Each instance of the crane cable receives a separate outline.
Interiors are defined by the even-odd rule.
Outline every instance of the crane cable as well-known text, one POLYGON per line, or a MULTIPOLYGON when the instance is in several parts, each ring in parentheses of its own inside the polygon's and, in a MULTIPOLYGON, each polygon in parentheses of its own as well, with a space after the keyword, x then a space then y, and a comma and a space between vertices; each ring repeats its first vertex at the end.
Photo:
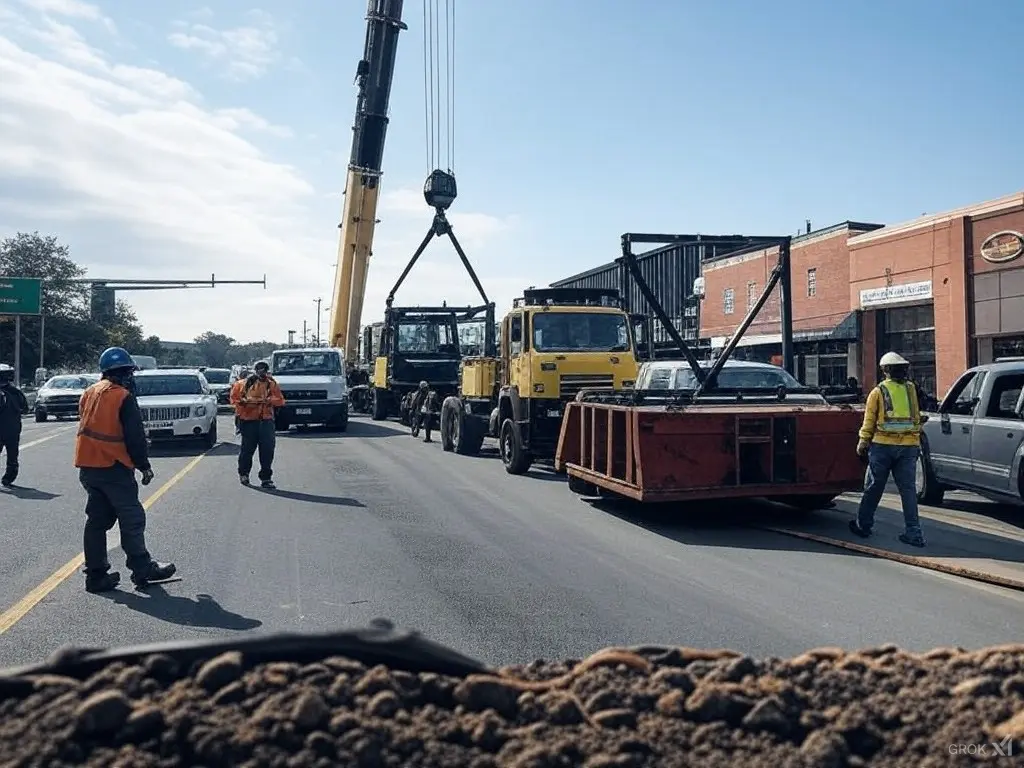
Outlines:
POLYGON ((443 0, 443 12, 441 8, 441 0, 423 0, 424 105, 426 157, 428 164, 428 174, 436 169, 446 169, 449 174, 453 174, 454 162, 455 83, 455 0, 443 0))

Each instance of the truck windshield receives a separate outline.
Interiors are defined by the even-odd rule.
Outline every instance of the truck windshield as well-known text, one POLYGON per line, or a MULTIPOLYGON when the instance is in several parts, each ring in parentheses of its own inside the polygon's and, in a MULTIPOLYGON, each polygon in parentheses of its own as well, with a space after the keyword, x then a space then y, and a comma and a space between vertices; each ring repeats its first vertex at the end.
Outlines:
POLYGON ((157 376, 139 376, 135 378, 136 397, 168 395, 197 395, 202 394, 202 386, 198 376, 186 375, 161 375, 157 376))
POLYGON ((341 375, 341 365, 339 356, 335 351, 328 352, 296 352, 274 353, 272 360, 272 375, 313 375, 336 376, 341 375))
POLYGON ((43 388, 50 389, 84 390, 96 382, 97 379, 89 378, 82 376, 60 376, 51 379, 45 383, 43 388))
POLYGON ((230 383, 231 377, 231 371, 227 369, 215 369, 207 368, 203 373, 209 384, 225 384, 230 383))
POLYGON ((532 319, 532 336, 534 349, 540 352, 627 352, 630 348, 630 343, 627 322, 623 315, 610 313, 536 312, 532 319))
POLYGON ((403 322, 397 326, 397 351, 401 353, 434 354, 459 356, 459 341, 448 318, 441 318, 434 321, 403 322))

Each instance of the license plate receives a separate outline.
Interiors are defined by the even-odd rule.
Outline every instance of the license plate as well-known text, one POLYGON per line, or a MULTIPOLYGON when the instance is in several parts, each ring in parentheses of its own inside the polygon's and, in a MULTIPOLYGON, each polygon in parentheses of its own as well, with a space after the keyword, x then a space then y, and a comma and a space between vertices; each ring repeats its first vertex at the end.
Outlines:
POLYGON ((173 427, 173 422, 169 421, 164 422, 150 422, 145 425, 147 429, 165 429, 173 427))
POLYGON ((312 408, 297 408, 295 412, 298 415, 312 415, 312 408))

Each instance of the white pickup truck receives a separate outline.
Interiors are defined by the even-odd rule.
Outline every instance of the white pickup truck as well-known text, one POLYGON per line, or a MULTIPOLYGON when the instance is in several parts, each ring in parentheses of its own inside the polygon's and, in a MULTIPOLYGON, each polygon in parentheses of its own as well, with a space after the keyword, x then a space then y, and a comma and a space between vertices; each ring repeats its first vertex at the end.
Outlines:
POLYGON ((342 350, 335 348, 297 348, 276 350, 270 356, 271 374, 281 388, 286 404, 275 413, 276 428, 280 431, 287 431, 292 424, 310 425, 319 424, 338 431, 347 431, 349 415, 348 389, 342 350))

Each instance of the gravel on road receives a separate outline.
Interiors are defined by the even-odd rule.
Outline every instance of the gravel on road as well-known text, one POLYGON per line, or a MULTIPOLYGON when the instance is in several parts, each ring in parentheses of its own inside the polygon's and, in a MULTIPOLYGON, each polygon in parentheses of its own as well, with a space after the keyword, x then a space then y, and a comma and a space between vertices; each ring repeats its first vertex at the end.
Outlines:
POLYGON ((462 679, 372 666, 337 656, 306 664, 279 662, 252 664, 237 650, 181 668, 170 655, 152 654, 135 666, 118 661, 83 680, 50 674, 0 679, 0 765, 21 768, 40 766, 322 766, 549 767, 626 768, 723 765, 825 768, 844 766, 965 766, 998 754, 993 742, 1024 739, 1024 644, 969 651, 953 647, 914 655, 892 645, 853 652, 829 648, 813 650, 791 659, 755 659, 731 651, 652 647, 605 650, 583 661, 537 662, 462 679))

